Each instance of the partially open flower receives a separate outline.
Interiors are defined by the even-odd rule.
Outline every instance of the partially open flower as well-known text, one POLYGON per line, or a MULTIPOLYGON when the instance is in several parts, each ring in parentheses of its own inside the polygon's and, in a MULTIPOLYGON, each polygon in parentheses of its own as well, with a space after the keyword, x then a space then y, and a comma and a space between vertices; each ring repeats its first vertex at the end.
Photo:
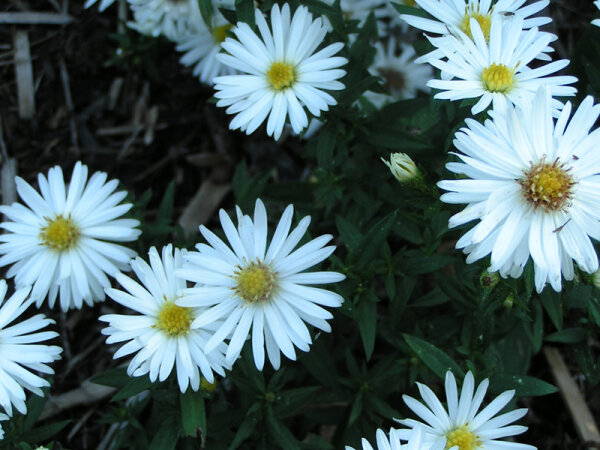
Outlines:
POLYGON ((391 172, 396 179, 402 183, 409 183, 421 178, 421 174, 414 161, 406 153, 391 153, 389 162, 382 158, 381 159, 390 169, 391 172))

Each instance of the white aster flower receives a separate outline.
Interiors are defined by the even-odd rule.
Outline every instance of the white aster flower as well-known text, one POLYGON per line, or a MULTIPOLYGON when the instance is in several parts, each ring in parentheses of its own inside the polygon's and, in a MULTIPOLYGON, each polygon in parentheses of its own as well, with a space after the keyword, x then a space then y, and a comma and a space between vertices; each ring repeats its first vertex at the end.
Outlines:
POLYGON ((197 23, 202 20, 197 0, 128 0, 135 20, 128 22, 128 26, 142 34, 157 37, 161 35, 174 42, 178 42, 185 36, 189 34, 193 24, 197 23))
POLYGON ((138 256, 131 264, 133 270, 143 285, 122 274, 117 275, 116 279, 128 292, 110 288, 105 291, 113 300, 141 314, 138 315, 109 314, 98 318, 110 325, 101 332, 107 336, 107 344, 128 341, 114 354, 116 358, 136 353, 128 366, 127 373, 131 376, 142 376, 149 373, 150 380, 154 382, 158 378, 162 383, 169 375, 175 366, 180 391, 184 393, 189 385, 195 392, 200 388, 201 375, 210 383, 214 382, 213 371, 225 377, 224 368, 231 368, 225 361, 224 354, 227 347, 223 342, 210 353, 203 350, 207 342, 222 323, 213 321, 200 327, 192 323, 207 309, 200 307, 182 307, 177 304, 187 283, 175 274, 176 270, 182 266, 184 252, 169 245, 162 249, 162 260, 154 246, 149 251, 150 266, 138 256))
POLYGON ((487 120, 484 125, 467 118, 467 128, 463 128, 455 135, 454 146, 463 153, 457 155, 463 162, 448 163, 447 168, 453 172, 466 175, 472 179, 440 181, 438 186, 449 191, 440 198, 447 203, 468 203, 467 207, 450 219, 449 226, 454 227, 476 220, 481 220, 457 242, 457 248, 464 248, 469 263, 491 254, 490 272, 499 271, 502 276, 519 277, 531 254, 535 272, 535 285, 539 293, 548 282, 557 291, 561 291, 561 273, 569 281, 574 277, 573 259, 584 272, 593 273, 598 269, 598 259, 590 237, 600 241, 600 159, 598 151, 600 131, 589 132, 600 113, 600 105, 594 106, 592 97, 586 97, 570 121, 571 104, 567 103, 555 124, 552 119, 549 93, 542 88, 537 94, 532 104, 522 109, 509 107, 503 114, 493 112, 493 121, 487 120))
MULTIPOLYGON (((484 110, 492 103, 495 108, 503 108, 510 103, 517 105, 531 102, 539 86, 543 85, 548 86, 552 96, 573 96, 576 92, 576 88, 564 85, 576 82, 577 78, 570 76, 546 76, 564 68, 570 61, 560 60, 532 69, 527 66, 549 42, 550 35, 538 32, 537 27, 522 33, 523 18, 515 17, 508 21, 492 20, 490 34, 489 44, 485 41, 483 33, 476 19, 471 19, 472 40, 459 31, 457 36, 450 36, 443 38, 430 38, 428 39, 442 51, 448 60, 438 59, 429 62, 453 79, 430 80, 426 85, 442 91, 433 97, 439 99, 459 100, 469 98, 480 98, 471 110, 475 114, 484 110)), ((555 99, 554 107, 556 111, 560 110, 562 103, 555 99)))
POLYGON ((48 381, 29 371, 31 370, 47 374, 55 373, 47 364, 60 359, 61 347, 39 344, 59 335, 53 331, 38 331, 55 322, 41 313, 17 323, 11 324, 33 303, 33 299, 28 298, 30 287, 18 289, 6 302, 7 284, 5 280, 0 280, 0 405, 12 417, 12 405, 22 414, 26 413, 25 395, 24 388, 39 396, 43 396, 42 388, 50 385, 48 381))
MULTIPOLYGON (((470 372, 465 376, 459 400, 456 382, 452 373, 447 371, 445 383, 447 410, 429 387, 417 382, 420 394, 426 405, 409 396, 403 395, 404 402, 423 422, 412 419, 396 420, 402 424, 411 428, 422 426, 425 434, 424 445, 433 445, 433 448, 441 448, 463 450, 536 450, 530 445, 499 440, 497 439, 523 433, 528 427, 509 424, 523 417, 527 412, 526 408, 519 409, 496 416, 509 402, 515 394, 514 390, 506 391, 501 394, 482 410, 478 412, 481 406, 490 381, 486 379, 475 389, 474 375, 470 372)), ((405 439, 410 431, 401 429, 395 432, 405 439)))
MULTIPOLYGON (((595 19, 590 22, 594 25, 597 26, 599 26, 600 28, 600 19, 595 19)), ((600 11, 600 0, 598 0, 594 2, 594 4, 600 11)))
POLYGON ((526 0, 498 0, 492 7, 492 0, 415 0, 418 5, 437 20, 429 19, 414 15, 403 14, 399 16, 413 27, 436 34, 444 36, 454 33, 457 29, 472 38, 471 19, 475 19, 479 25, 487 42, 490 37, 492 17, 500 18, 518 16, 524 19, 523 30, 541 26, 551 22, 549 17, 531 17, 549 5, 549 0, 540 0, 522 8, 526 0))
POLYGON ((367 91, 364 96, 378 108, 394 101, 416 97, 418 91, 428 92, 427 82, 434 77, 432 67, 426 65, 414 64, 416 53, 412 47, 404 44, 398 44, 395 38, 391 37, 388 41, 386 48, 380 41, 375 44, 376 53, 373 64, 368 68, 371 75, 383 77, 384 87, 389 94, 367 91))
MULTIPOLYGON (((375 450, 444 450, 444 445, 437 445, 433 446, 424 444, 423 437, 424 436, 423 427, 418 425, 410 430, 406 430, 406 433, 400 433, 399 430, 390 429, 389 436, 382 430, 378 429, 376 433, 376 440, 377 446, 375 450), (400 438, 400 434, 407 434, 407 443, 403 445, 400 438)), ((362 450, 374 450, 370 443, 364 438, 361 440, 362 450)), ((352 447, 346 446, 345 450, 354 450, 352 447)), ((449 450, 459 450, 456 446, 449 450)))
POLYGON ((227 114, 237 114, 229 125, 231 129, 240 129, 249 134, 258 128, 268 116, 267 134, 279 139, 287 116, 295 133, 300 133, 309 123, 304 107, 316 117, 338 102, 325 90, 340 90, 345 87, 338 79, 345 75, 345 71, 337 68, 347 63, 347 58, 332 56, 343 48, 344 43, 334 43, 315 53, 327 33, 322 18, 313 19, 306 6, 300 6, 291 18, 289 5, 285 4, 281 9, 276 3, 271 10, 271 30, 260 10, 256 10, 255 18, 261 37, 257 36, 246 23, 239 22, 232 31, 240 41, 228 37, 221 45, 229 53, 216 56, 223 63, 244 73, 239 75, 228 75, 215 78, 217 106, 227 106, 227 114))
MULTIPOLYGON (((100 12, 102 12, 110 6, 116 1, 114 0, 101 0, 100 3, 99 8, 98 8, 100 12)), ((86 0, 84 7, 86 9, 97 3, 98 0, 86 0)))
POLYGON ((65 185, 62 169, 58 166, 50 169, 47 177, 38 173, 38 180, 41 196, 23 179, 16 177, 17 190, 26 207, 18 202, 10 206, 0 206, 0 210, 10 221, 0 224, 8 232, 0 235, 0 267, 15 263, 7 272, 7 278, 14 277, 17 287, 33 285, 31 295, 37 302, 38 308, 48 294, 48 303, 52 308, 59 294, 61 308, 65 311, 72 307, 81 308, 83 301, 90 305, 104 299, 104 287, 111 286, 106 274, 113 276, 121 270, 129 270, 129 261, 136 252, 113 242, 134 241, 139 235, 139 221, 132 219, 118 219, 133 206, 119 203, 128 195, 125 191, 114 192, 118 185, 117 179, 106 182, 107 173, 95 172, 89 180, 87 167, 77 161, 69 185, 65 185))
POLYGON ((305 285, 330 283, 343 280, 345 276, 335 272, 302 272, 306 269, 326 259, 334 250, 335 246, 325 246, 333 236, 323 235, 292 251, 307 230, 311 217, 304 217, 295 229, 289 233, 294 208, 290 204, 283 213, 272 239, 267 249, 267 215, 263 203, 257 199, 253 220, 237 208, 238 224, 236 228, 228 215, 221 209, 220 220, 231 249, 213 233, 203 226, 199 229, 209 245, 197 244, 197 252, 187 253, 185 268, 176 272, 188 280, 200 284, 186 290, 186 295, 177 302, 179 306, 211 308, 194 320, 192 326, 203 326, 221 318, 227 318, 206 345, 205 351, 210 352, 231 335, 226 357, 228 363, 232 363, 237 359, 250 331, 252 336, 252 348, 256 367, 262 371, 266 351, 273 368, 278 369, 280 365, 280 350, 288 359, 296 360, 295 347, 308 352, 312 339, 304 321, 326 332, 332 331, 326 320, 333 316, 321 306, 338 307, 344 302, 340 295, 323 289, 305 285))
POLYGON ((176 49, 181 52, 186 52, 179 61, 186 66, 194 66, 193 74, 199 77, 201 82, 212 85, 216 76, 227 75, 238 73, 235 69, 223 64, 217 59, 217 55, 221 48, 221 43, 225 40, 227 31, 233 27, 225 19, 219 11, 213 11, 212 28, 209 29, 201 17, 195 15, 195 19, 191 24, 188 33, 184 35, 180 38, 176 49))

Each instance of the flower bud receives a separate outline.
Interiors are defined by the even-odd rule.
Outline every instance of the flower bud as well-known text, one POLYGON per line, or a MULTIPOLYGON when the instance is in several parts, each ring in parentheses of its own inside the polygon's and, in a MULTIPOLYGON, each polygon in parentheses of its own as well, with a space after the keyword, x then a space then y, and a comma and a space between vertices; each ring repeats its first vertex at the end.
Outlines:
POLYGON ((390 169, 395 178, 402 183, 409 183, 414 182, 421 178, 419 170, 413 160, 405 153, 391 153, 389 162, 381 158, 382 160, 390 169))

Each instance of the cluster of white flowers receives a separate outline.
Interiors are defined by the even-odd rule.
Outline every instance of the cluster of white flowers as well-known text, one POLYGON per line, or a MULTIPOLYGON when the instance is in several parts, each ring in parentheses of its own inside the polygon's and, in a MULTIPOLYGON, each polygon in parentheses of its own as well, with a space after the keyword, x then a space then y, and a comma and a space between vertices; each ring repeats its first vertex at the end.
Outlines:
MULTIPOLYGON (((527 427, 516 425, 508 425, 523 417, 527 412, 526 407, 497 415, 511 400, 515 394, 514 390, 505 391, 480 411, 489 383, 489 379, 484 379, 476 388, 473 373, 467 372, 459 397, 455 378, 451 371, 447 371, 445 381, 446 400, 447 410, 431 389, 426 385, 416 383, 425 405, 408 395, 403 396, 404 402, 423 422, 413 419, 395 420, 408 428, 391 429, 388 437, 383 430, 376 430, 377 450, 475 450, 479 449, 536 450, 534 446, 498 439, 520 434, 526 431, 527 427), (407 440, 406 444, 400 443, 407 440)), ((368 441, 364 438, 362 442, 363 450, 374 450, 368 441)), ((345 450, 353 450, 350 446, 345 450)))
POLYGON ((327 321, 333 315, 323 307, 339 307, 344 299, 337 294, 311 285, 320 285, 344 280, 344 275, 328 271, 304 272, 332 255, 335 246, 326 246, 332 235, 318 237, 295 249, 309 227, 310 217, 305 217, 292 231, 293 206, 286 207, 268 247, 268 220, 264 204, 257 199, 253 219, 237 210, 237 228, 224 211, 220 211, 221 222, 230 247, 202 225, 200 229, 208 244, 197 244, 197 251, 188 252, 167 246, 162 249, 162 258, 154 247, 149 250, 149 264, 139 257, 134 260, 135 252, 114 242, 133 241, 139 236, 138 220, 121 218, 133 205, 121 203, 127 192, 116 192, 117 180, 106 182, 107 174, 95 172, 88 181, 87 167, 78 162, 74 167, 70 183, 66 186, 60 166, 50 169, 47 177, 40 173, 38 180, 41 195, 20 177, 16 179, 18 192, 26 206, 18 203, 0 208, 9 220, 0 225, 6 232, 0 235, 0 265, 12 264, 7 277, 14 277, 18 291, 3 305, 8 284, 0 279, 0 406, 11 416, 13 405, 21 413, 26 413, 24 388, 40 395, 49 382, 21 367, 48 374, 54 373, 48 364, 60 357, 61 350, 58 346, 28 345, 54 338, 58 333, 47 331, 37 332, 53 322, 41 314, 11 325, 31 304, 41 305, 46 298, 52 308, 58 295, 63 310, 103 300, 105 291, 116 302, 140 314, 136 315, 108 314, 99 318, 109 325, 103 331, 109 343, 126 342, 115 354, 115 358, 135 354, 127 368, 130 376, 149 375, 150 379, 163 381, 175 370, 181 392, 200 389, 201 375, 209 384, 214 382, 213 371, 222 376, 235 363, 250 333, 256 367, 262 370, 266 353, 275 370, 280 367, 280 351, 291 360, 296 360, 295 348, 308 352, 312 339, 307 323, 323 331, 332 331, 327 321), (108 276, 114 277, 124 290, 112 289, 108 276), (132 268, 140 283, 120 272, 132 268))
POLYGON ((571 103, 563 104, 557 97, 573 96, 577 91, 568 85, 578 81, 572 76, 548 76, 566 67, 568 60, 556 61, 530 68, 528 64, 535 59, 548 59, 549 45, 557 37, 536 28, 549 22, 548 18, 531 16, 547 6, 547 0, 522 7, 524 1, 500 0, 493 5, 489 0, 452 1, 416 0, 418 4, 438 20, 406 15, 401 16, 411 25, 442 36, 427 38, 437 48, 420 59, 439 69, 442 77, 428 81, 428 86, 440 90, 434 98, 456 100, 472 98, 478 100, 472 108, 473 115, 483 111, 491 104, 493 108, 483 124, 472 119, 455 135, 454 144, 460 153, 454 154, 461 161, 447 163, 447 169, 461 175, 461 179, 440 181, 437 186, 449 192, 440 197, 444 202, 468 204, 465 209, 450 219, 449 226, 455 227, 477 220, 477 224, 459 239, 456 246, 468 254, 467 263, 492 255, 489 272, 499 272, 501 276, 520 277, 531 255, 534 267, 536 288, 539 293, 548 283, 558 292, 562 287, 562 277, 570 281, 575 275, 573 260, 581 270, 592 273, 598 270, 598 258, 590 238, 600 239, 600 214, 596 210, 599 185, 600 161, 593 151, 598 146, 598 133, 590 131, 600 112, 591 97, 586 98, 571 119, 571 103))

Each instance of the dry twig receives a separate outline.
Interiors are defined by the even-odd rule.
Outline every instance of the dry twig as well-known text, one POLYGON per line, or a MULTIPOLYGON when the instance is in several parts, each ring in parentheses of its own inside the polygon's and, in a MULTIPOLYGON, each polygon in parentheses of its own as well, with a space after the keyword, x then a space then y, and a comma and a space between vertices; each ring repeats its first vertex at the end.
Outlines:
POLYGON ((22 30, 16 30, 13 37, 15 52, 14 57, 19 105, 19 117, 22 119, 32 119, 35 114, 35 100, 34 96, 35 90, 33 79, 33 73, 28 33, 22 30))
POLYGON ((589 444, 590 448, 597 448, 600 444, 600 433, 593 417, 583 397, 571 375, 560 353, 556 348, 546 347, 542 350, 552 371, 556 383, 565 402, 575 426, 577 432, 582 441, 589 444))

